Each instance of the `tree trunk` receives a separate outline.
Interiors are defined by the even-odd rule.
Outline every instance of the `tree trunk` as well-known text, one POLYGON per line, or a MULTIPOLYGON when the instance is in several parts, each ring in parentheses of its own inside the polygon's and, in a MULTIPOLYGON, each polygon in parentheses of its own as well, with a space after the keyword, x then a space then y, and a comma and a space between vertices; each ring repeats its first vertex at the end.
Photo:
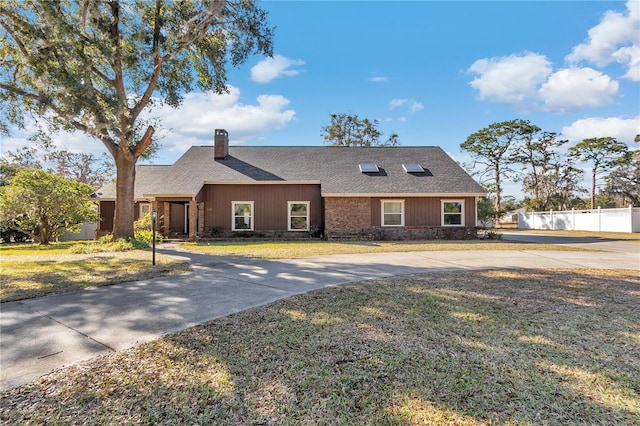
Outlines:
POLYGON ((40 223, 38 229, 38 233, 37 240, 39 244, 44 245, 48 245, 50 242, 50 227, 48 219, 46 215, 43 215, 40 219, 40 223))
POLYGON ((494 208, 496 212, 496 214, 500 211, 501 199, 501 186, 500 173, 500 169, 499 165, 496 165, 494 170, 495 172, 495 185, 496 195, 494 203, 494 208))
POLYGON ((134 197, 135 173, 136 158, 131 155, 127 155, 119 150, 115 158, 116 170, 116 191, 115 212, 113 234, 114 240, 121 239, 129 239, 134 237, 134 226, 133 228, 135 206, 134 197))
POLYGON ((596 180, 596 169, 593 169, 592 176, 592 182, 591 201, 591 208, 592 210, 595 209, 595 200, 596 180))

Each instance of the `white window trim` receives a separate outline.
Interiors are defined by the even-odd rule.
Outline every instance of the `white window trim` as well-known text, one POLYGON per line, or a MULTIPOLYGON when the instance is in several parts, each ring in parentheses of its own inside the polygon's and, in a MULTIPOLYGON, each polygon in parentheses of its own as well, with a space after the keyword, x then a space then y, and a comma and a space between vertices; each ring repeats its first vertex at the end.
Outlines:
MULTIPOLYGON (((309 231, 310 223, 310 201, 288 201, 287 206, 287 221, 288 221, 287 225, 288 231, 296 232, 300 231, 304 232, 305 231, 309 231), (293 204, 306 204, 307 208, 306 221, 306 229, 291 229, 291 218, 294 216, 291 216, 291 208, 293 204)), ((303 217, 301 216, 295 216, 298 217, 303 217)))
POLYGON ((231 227, 232 231, 241 232, 254 231, 255 220, 255 216, 254 201, 231 201, 231 227), (249 204, 251 207, 251 219, 250 223, 251 225, 249 229, 235 229, 235 208, 236 204, 249 204))
POLYGON ((380 222, 382 227, 405 227, 405 200, 401 199, 382 199, 381 202, 381 213, 380 222), (385 216, 384 207, 385 203, 392 203, 390 202, 397 203, 401 203, 401 223, 398 225, 385 225, 385 216))
POLYGON ((139 203, 139 217, 141 217, 145 214, 143 211, 143 207, 144 207, 148 206, 149 210, 149 213, 151 213, 151 203, 139 203))
MULTIPOLYGON (((460 199, 441 199, 441 226, 450 227, 461 227, 465 226, 465 201, 460 199), (459 213, 461 216, 461 225, 449 225, 445 224, 445 216, 444 207, 445 203, 461 203, 461 212, 459 213)), ((448 213, 451 214, 453 213, 448 213)))

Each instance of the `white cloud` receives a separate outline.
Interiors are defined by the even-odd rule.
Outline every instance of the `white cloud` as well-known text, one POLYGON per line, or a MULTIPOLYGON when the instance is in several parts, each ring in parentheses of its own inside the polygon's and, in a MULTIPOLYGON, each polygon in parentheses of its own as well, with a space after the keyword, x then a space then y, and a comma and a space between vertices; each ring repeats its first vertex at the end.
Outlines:
POLYGON ((638 43, 640 31, 640 1, 630 0, 626 3, 626 11, 622 13, 610 10, 604 14, 599 24, 589 29, 587 41, 575 46, 565 59, 570 66, 553 72, 551 64, 544 55, 533 53, 481 59, 472 64, 468 71, 478 75, 469 85, 478 90, 480 100, 485 100, 510 104, 518 109, 541 110, 556 112, 575 111, 581 109, 599 107, 613 103, 618 95, 619 84, 606 74, 589 67, 581 67, 577 64, 583 61, 598 67, 604 67, 615 62, 622 64, 626 69, 624 77, 636 81, 640 81, 640 47, 638 43))
POLYGON ((633 142, 635 135, 640 134, 640 115, 633 118, 628 119, 616 117, 595 117, 578 120, 569 125, 562 128, 561 133, 562 137, 568 139, 572 145, 585 139, 597 137, 614 137, 620 142, 626 143, 629 147, 634 149, 639 148, 637 144, 633 142))
POLYGON ((528 53, 521 55, 513 55, 502 57, 486 58, 478 60, 472 64, 468 71, 480 75, 469 84, 479 91, 480 99, 513 104, 521 104, 534 97, 538 86, 544 82, 551 73, 551 65, 545 56, 535 53, 528 53))
POLYGON ((386 82, 389 80, 388 77, 382 76, 376 76, 369 78, 369 81, 375 83, 386 82))
POLYGON ((231 143, 239 144, 259 138, 261 134, 271 130, 284 128, 295 116, 295 111, 291 109, 285 109, 291 101, 280 95, 272 95, 264 94, 257 97, 256 104, 244 104, 240 102, 240 89, 234 86, 228 86, 229 94, 218 95, 211 93, 191 93, 186 95, 180 108, 176 109, 166 106, 154 111, 153 115, 159 118, 162 125, 166 130, 166 135, 162 142, 163 148, 175 152, 182 152, 194 145, 212 144, 214 131, 217 127, 228 131, 231 143))
POLYGON ((412 99, 398 98, 393 98, 389 103, 389 109, 393 110, 400 107, 404 105, 408 105, 408 112, 415 113, 424 109, 424 105, 421 103, 412 99))
POLYGON ((399 107, 403 105, 408 102, 408 99, 393 98, 389 103, 389 107, 390 109, 394 109, 399 107))
POLYGON ((267 83, 281 76, 295 76, 300 74, 300 70, 290 68, 292 67, 305 65, 305 61, 299 59, 295 60, 287 58, 281 55, 274 55, 273 57, 264 59, 251 68, 251 79, 256 82, 261 83, 267 83))
POLYGON ((416 101, 412 101, 410 108, 410 112, 414 113, 420 111, 424 109, 424 105, 421 103, 416 101))
POLYGON ((628 63, 628 68, 627 72, 623 77, 627 78, 633 81, 640 81, 640 46, 636 45, 621 48, 612 55, 619 63, 624 61, 628 63))
POLYGON ((640 81, 640 56, 638 43, 640 31, 640 3, 636 0, 629 0, 626 4, 627 10, 625 14, 614 11, 607 11, 598 25, 595 26, 588 31, 588 40, 574 47, 571 53, 566 56, 565 60, 573 65, 583 61, 603 67, 615 61, 625 66, 628 70, 625 77, 635 81, 640 81))
MULTIPOLYGON (((50 135, 54 147, 58 150, 67 150, 74 153, 81 153, 92 154, 97 157, 107 152, 105 145, 98 139, 85 134, 81 132, 60 132, 50 135)), ((24 122, 25 130, 16 129, 12 129, 12 137, 0 136, 0 145, 1 149, 0 153, 4 155, 7 151, 16 151, 28 146, 35 144, 27 139, 38 132, 37 125, 33 119, 29 118, 24 122)))
POLYGON ((590 68, 568 68, 556 72, 540 87, 539 96, 543 101, 545 110, 557 112, 564 112, 607 105, 613 103, 618 93, 619 84, 608 76, 590 68))
POLYGON ((480 75, 469 84, 479 91, 480 99, 510 104, 518 109, 543 110, 562 113, 581 109, 599 107, 613 103, 618 94, 619 84, 608 76, 591 68, 568 68, 553 72, 550 62, 543 55, 531 53, 519 56, 515 55, 478 60, 468 70, 480 75))
MULTIPOLYGON (((261 135, 271 130, 284 128, 295 116, 294 109, 286 109, 290 101, 282 96, 265 94, 258 96, 255 104, 244 104, 240 102, 240 90, 236 87, 228 85, 229 93, 220 95, 209 93, 188 93, 180 107, 175 109, 165 105, 144 113, 146 117, 155 117, 160 124, 154 136, 161 146, 156 163, 172 163, 181 154, 194 145, 213 145, 214 129, 219 128, 226 129, 229 133, 231 143, 238 144, 259 139, 261 135)), ((101 141, 78 132, 71 134, 54 135, 54 142, 59 148, 65 147, 71 151, 99 154, 107 151, 101 141)), ((35 126, 30 125, 25 132, 17 133, 15 137, 2 139, 2 151, 13 150, 32 144, 26 138, 35 131, 35 126)))

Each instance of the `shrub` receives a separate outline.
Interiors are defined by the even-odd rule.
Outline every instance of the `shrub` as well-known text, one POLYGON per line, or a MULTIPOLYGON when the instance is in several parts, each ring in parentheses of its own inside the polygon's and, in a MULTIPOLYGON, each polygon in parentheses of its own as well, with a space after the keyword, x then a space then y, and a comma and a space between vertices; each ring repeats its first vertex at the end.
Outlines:
POLYGON ((309 236, 313 238, 318 238, 322 237, 323 234, 323 230, 321 226, 317 224, 312 224, 308 232, 309 232, 309 236))
POLYGON ((210 237, 217 237, 221 235, 222 233, 222 227, 218 226, 211 226, 213 227, 209 227, 207 234, 210 237))
MULTIPOLYGON (((146 213, 140 217, 137 221, 134 222, 134 239, 130 240, 133 245, 137 248, 147 248, 151 247, 153 240, 152 220, 151 213, 146 213)), ((162 242, 164 238, 161 233, 156 232, 156 242, 162 242)))
POLYGON ((131 243, 123 239, 113 241, 111 235, 107 235, 95 241, 76 244, 70 247, 70 252, 77 254, 84 254, 108 252, 118 252, 131 250, 135 248, 131 243))
POLYGON ((6 227, 2 227, 0 230, 0 237, 5 243, 16 242, 25 242, 30 240, 30 236, 27 234, 20 231, 16 230, 6 227))
POLYGON ((502 234, 498 231, 494 229, 489 228, 485 228, 487 229, 481 230, 478 234, 478 238, 484 239, 497 240, 501 240, 502 238, 502 234))
POLYGON ((152 231, 138 230, 136 233, 136 237, 128 240, 120 239, 114 241, 112 235, 107 235, 95 241, 73 245, 70 249, 71 253, 81 254, 111 252, 119 252, 140 249, 145 249, 151 247, 152 237, 152 231))
POLYGON ((151 213, 146 213, 139 217, 139 219, 134 222, 134 231, 143 230, 153 231, 152 230, 152 220, 151 213))

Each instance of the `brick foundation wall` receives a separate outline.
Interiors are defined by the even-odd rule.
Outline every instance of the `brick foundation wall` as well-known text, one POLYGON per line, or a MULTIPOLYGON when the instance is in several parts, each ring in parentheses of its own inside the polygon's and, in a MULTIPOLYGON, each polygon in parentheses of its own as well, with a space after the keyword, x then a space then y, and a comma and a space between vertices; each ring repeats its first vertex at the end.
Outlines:
POLYGON ((333 235, 370 233, 372 231, 371 208, 371 202, 370 198, 350 198, 330 197, 325 199, 325 234, 329 239, 333 235))
POLYGON ((477 234, 478 228, 474 227, 458 227, 426 226, 424 227, 414 227, 390 228, 376 227, 374 234, 375 238, 381 240, 414 240, 418 239, 423 240, 435 240, 439 239, 446 240, 454 240, 477 239, 477 234))
POLYGON ((348 239, 363 240, 391 240, 465 240, 478 238, 478 228, 474 227, 452 227, 427 226, 423 227, 403 227, 399 228, 383 227, 371 227, 369 230, 356 232, 335 231, 331 233, 327 233, 327 239, 332 240, 348 239))

